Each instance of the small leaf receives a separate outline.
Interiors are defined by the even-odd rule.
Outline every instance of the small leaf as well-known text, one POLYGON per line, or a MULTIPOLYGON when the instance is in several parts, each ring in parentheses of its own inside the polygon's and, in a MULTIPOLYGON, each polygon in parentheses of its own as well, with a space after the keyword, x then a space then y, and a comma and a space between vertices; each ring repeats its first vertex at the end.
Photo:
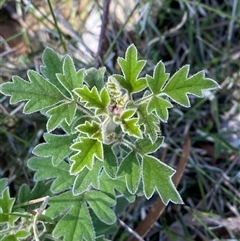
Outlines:
POLYGON ((63 236, 63 241, 75 241, 73 240, 82 241, 90 241, 95 240, 95 234, 90 215, 83 195, 77 196, 73 196, 72 192, 68 191, 55 197, 51 197, 49 201, 50 206, 47 210, 45 214, 51 218, 55 218, 59 216, 65 214, 58 222, 55 227, 53 231, 54 238, 58 239, 63 236))
POLYGON ((140 139, 137 140, 135 144, 138 151, 138 153, 140 153, 142 155, 153 153, 157 151, 161 146, 163 142, 164 138, 165 137, 158 137, 156 141, 153 144, 150 139, 146 138, 140 139))
POLYGON ((142 60, 137 60, 137 50, 136 48, 133 44, 128 47, 126 51, 125 58, 118 58, 118 62, 120 66, 124 76, 118 75, 113 75, 113 77, 117 79, 121 86, 126 89, 130 93, 134 93, 138 92, 142 90, 147 86, 146 79, 144 78, 138 78, 138 77, 146 63, 146 61, 142 60))
MULTIPOLYGON (((142 133, 140 129, 140 127, 138 123, 138 118, 130 118, 134 115, 135 111, 130 109, 125 111, 121 114, 120 119, 121 120, 120 124, 122 131, 126 133, 131 136, 138 137, 136 138, 140 138, 142 137, 142 133)), ((118 124, 119 122, 119 117, 117 116, 115 116, 113 120, 118 124)))
POLYGON ((145 135, 146 134, 150 138, 152 142, 155 142, 160 132, 159 125, 159 121, 157 117, 152 113, 148 113, 147 110, 147 105, 148 104, 144 103, 140 105, 139 104, 137 111, 137 112, 139 119, 139 125, 143 125, 145 135))
POLYGON ((51 186, 51 190, 55 193, 61 192, 67 189, 73 184, 75 177, 70 175, 69 172, 69 166, 70 165, 65 162, 61 162, 58 166, 53 166, 51 159, 51 157, 45 158, 33 157, 28 160, 28 167, 36 172, 34 175, 34 179, 40 181, 38 180, 43 180, 54 179, 54 180, 51 186))
POLYGON ((116 201, 105 194, 99 191, 92 190, 88 192, 85 195, 86 200, 98 218, 103 222, 107 224, 111 224, 115 223, 116 219, 116 217, 114 213, 110 207, 114 206, 116 203, 116 201))
POLYGON ((40 70, 44 77, 46 77, 48 80, 50 82, 58 88, 65 96, 70 97, 69 92, 65 89, 56 76, 57 73, 63 73, 63 67, 64 58, 60 59, 57 53, 51 48, 48 47, 44 50, 42 59, 43 59, 44 66, 40 66, 40 70))
POLYGON ((91 68, 86 70, 85 73, 84 81, 88 84, 89 88, 91 89, 95 86, 99 92, 103 88, 104 84, 104 75, 106 71, 106 69, 107 68, 103 67, 98 69, 95 68, 91 68))
POLYGON ((93 169, 91 170, 85 167, 84 168, 77 176, 74 182, 73 187, 73 194, 76 196, 80 194, 81 194, 88 189, 91 184, 94 188, 99 189, 99 173, 103 165, 104 164, 100 161, 96 159, 94 162, 93 169))
POLYGON ((13 76, 13 82, 4 83, 1 87, 0 90, 3 94, 11 96, 10 103, 13 104, 23 101, 27 100, 23 111, 26 115, 43 109, 54 105, 61 101, 65 98, 61 93, 54 85, 49 82, 36 72, 32 70, 28 70, 28 77, 30 81, 26 81, 18 76, 13 76))
POLYGON ((91 121, 91 122, 88 121, 84 121, 86 122, 76 127, 79 132, 82 132, 86 134, 88 138, 91 138, 96 139, 100 141, 102 141, 102 136, 100 124, 95 121, 91 121))
POLYGON ((121 163, 119 167, 118 174, 118 176, 124 176, 126 181, 127 187, 130 193, 135 194, 137 190, 139 185, 140 179, 141 168, 137 157, 135 152, 130 152, 124 159, 121 163))
POLYGON ((93 166, 93 162, 94 158, 95 157, 102 161, 103 159, 103 150, 102 143, 95 139, 83 138, 81 138, 79 142, 74 143, 70 148, 74 150, 79 152, 78 153, 72 156, 70 160, 74 162, 73 163, 70 170, 71 175, 75 175, 79 173, 85 166, 89 169, 91 170, 93 166))
POLYGON ((169 76, 169 74, 165 72, 165 67, 161 60, 155 67, 154 70, 153 77, 147 75, 147 82, 151 90, 155 95, 159 94, 159 93, 161 89, 165 83, 169 76))
POLYGON ((145 155, 143 158, 143 166, 142 173, 144 190, 145 196, 149 199, 153 194, 155 190, 157 191, 164 204, 167 205, 170 201, 176 204, 183 204, 183 202, 180 195, 176 189, 173 183, 171 178, 175 172, 175 170, 170 167, 162 162, 158 161, 156 158, 151 156, 145 155))
POLYGON ((69 93, 73 100, 73 98, 74 98, 72 94, 73 94, 73 89, 77 88, 82 87, 84 75, 84 70, 82 69, 77 72, 76 71, 72 58, 70 55, 68 55, 64 58, 63 67, 63 74, 61 73, 57 73, 56 75, 58 79, 60 82, 69 93))
POLYGON ((45 133, 43 137, 46 142, 38 145, 33 149, 33 153, 38 156, 45 157, 52 157, 52 162, 54 166, 56 166, 68 156, 72 151, 69 146, 73 143, 73 140, 78 136, 76 135, 58 135, 47 133, 45 133))
POLYGON ((13 205, 15 201, 15 198, 10 198, 9 189, 8 187, 4 189, 0 196, 0 224, 3 223, 7 222, 8 223, 12 226, 14 225, 14 223, 18 218, 18 216, 10 215, 12 211, 13 205))
POLYGON ((110 177, 114 178, 116 175, 117 170, 118 166, 118 162, 116 156, 113 151, 111 146, 109 145, 103 145, 104 155, 104 167, 105 171, 110 177))
POLYGON ((162 91, 162 93, 166 94, 168 96, 174 101, 179 104, 185 107, 190 107, 190 103, 189 98, 187 94, 191 94, 196 96, 199 97, 203 97, 203 90, 209 90, 219 88, 221 87, 213 80, 209 78, 205 78, 205 74, 204 71, 201 71, 192 76, 188 78, 189 67, 188 64, 177 71, 171 78, 167 83, 162 91))
POLYGON ((69 126, 72 122, 76 112, 77 107, 75 103, 64 103, 55 107, 54 107, 47 111, 47 114, 51 116, 50 117, 47 123, 47 128, 48 132, 49 132, 60 126, 64 119, 69 126))
POLYGON ((29 231, 23 230, 19 230, 14 234, 10 234, 6 235, 1 239, 0 240, 3 241, 17 241, 26 240, 26 238, 30 235, 29 231))
POLYGON ((150 100, 147 106, 147 110, 150 114, 153 111, 155 111, 157 115, 163 122, 167 122, 169 116, 168 112, 168 108, 172 108, 173 106, 170 102, 160 97, 154 96, 150 99, 150 100))
POLYGON ((107 106, 108 106, 110 102, 110 98, 106 89, 104 88, 101 90, 100 95, 96 87, 95 86, 90 90, 85 84, 82 88, 78 88, 73 91, 80 97, 82 102, 86 102, 86 107, 93 108, 97 109, 97 113, 99 114, 106 113, 107 106))

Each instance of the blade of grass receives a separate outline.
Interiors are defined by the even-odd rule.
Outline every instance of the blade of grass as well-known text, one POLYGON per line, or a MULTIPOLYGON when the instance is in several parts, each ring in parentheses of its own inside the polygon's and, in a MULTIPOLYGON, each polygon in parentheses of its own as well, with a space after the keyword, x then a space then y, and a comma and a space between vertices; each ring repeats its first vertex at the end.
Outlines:
POLYGON ((62 34, 59 28, 56 17, 55 16, 51 3, 51 1, 49 0, 47 0, 51 14, 53 18, 55 27, 56 27, 60 40, 61 44, 63 47, 65 52, 67 52, 67 48, 65 42, 63 40, 62 34))

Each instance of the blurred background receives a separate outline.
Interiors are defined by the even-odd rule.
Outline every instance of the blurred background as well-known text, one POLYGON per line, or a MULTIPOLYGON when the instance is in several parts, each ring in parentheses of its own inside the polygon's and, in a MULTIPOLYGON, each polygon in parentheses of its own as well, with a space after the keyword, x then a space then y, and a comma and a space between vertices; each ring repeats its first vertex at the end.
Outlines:
MULTIPOLYGON (((141 1, 127 0, 109 0, 105 1, 89 0, 76 1, 72 0, 24 0, 8 1, 0 0, 0 83, 10 81, 13 74, 26 78, 27 69, 38 70, 42 63, 41 55, 47 45, 62 55, 69 53, 73 56, 78 69, 82 68, 106 66, 109 74, 120 72, 116 57, 123 56, 126 49, 132 42, 136 45, 140 57, 148 61, 143 74, 152 74, 154 66, 160 59, 165 63, 167 71, 172 74, 185 64, 190 64, 190 75, 204 69, 207 76, 217 81, 222 88, 218 91, 206 93, 206 98, 202 99, 191 98, 192 107, 188 110, 176 105, 170 111, 170 117, 168 123, 161 124, 162 133, 166 138, 163 146, 157 155, 163 162, 181 170, 177 175, 181 178, 178 188, 186 205, 169 205, 165 208, 157 206, 158 200, 157 196, 147 201, 140 197, 132 204, 128 205, 124 203, 115 210, 119 217, 117 227, 109 236, 109 240, 141 240, 137 234, 144 240, 184 241, 189 240, 240 240, 240 38, 240 0, 234 0, 145 0, 141 1), (181 157, 185 153, 188 161, 183 164, 181 157)), ((14 198, 23 182, 33 186, 33 173, 25 166, 34 146, 42 141, 42 136, 46 119, 38 114, 22 115, 23 104, 9 106, 9 99, 0 94, 0 177, 8 177, 11 194, 14 198)))

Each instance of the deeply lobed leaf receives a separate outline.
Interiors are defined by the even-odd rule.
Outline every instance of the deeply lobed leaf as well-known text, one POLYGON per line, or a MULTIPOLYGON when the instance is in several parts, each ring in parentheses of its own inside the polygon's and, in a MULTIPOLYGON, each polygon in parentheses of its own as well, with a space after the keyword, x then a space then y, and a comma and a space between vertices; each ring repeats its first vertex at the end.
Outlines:
POLYGON ((41 180, 45 180, 54 179, 54 180, 51 186, 51 190, 55 193, 58 193, 64 191, 70 187, 73 184, 75 177, 70 175, 69 172, 69 166, 70 165, 65 162, 61 162, 58 166, 53 166, 51 159, 51 157, 42 158, 38 157, 33 157, 28 160, 28 167, 36 172, 34 175, 34 179, 38 181, 41 180))
POLYGON ((201 71, 192 76, 188 78, 189 66, 190 65, 186 65, 178 70, 170 79, 162 90, 162 93, 166 94, 168 96, 174 101, 179 104, 185 107, 190 107, 190 103, 188 95, 189 93, 198 97, 203 97, 203 91, 205 90, 209 90, 219 88, 221 87, 213 80, 209 78, 206 78, 205 75, 204 71, 201 71))
POLYGON ((142 70, 146 63, 146 61, 142 60, 137 60, 137 50, 135 46, 134 45, 130 45, 126 50, 125 59, 123 58, 118 58, 118 62, 121 69, 123 73, 123 76, 119 75, 113 75, 118 81, 122 87, 126 89, 130 94, 138 92, 144 89, 147 85, 146 80, 144 77, 140 78, 138 78, 142 70))
POLYGON ((143 167, 142 172, 143 184, 145 196, 149 199, 153 194, 155 190, 157 191, 162 200, 165 205, 167 205, 170 201, 177 204, 183 204, 183 202, 180 195, 176 189, 173 183, 171 178, 175 172, 176 171, 164 163, 159 161, 154 157, 147 155, 146 154, 143 158, 143 167))
POLYGON ((25 80, 17 76, 13 76, 13 82, 6 83, 2 84, 0 90, 3 94, 11 96, 10 103, 13 104, 23 101, 27 100, 27 103, 25 104, 23 112, 27 114, 38 111, 56 104, 63 100, 65 98, 59 90, 52 84, 45 79, 39 74, 33 70, 29 70, 28 75, 29 81, 25 81, 25 80))
POLYGON ((51 157, 53 165, 56 166, 62 161, 63 161, 65 157, 69 156, 72 151, 70 148, 70 146, 75 138, 78 136, 76 135, 58 135, 47 133, 45 133, 43 137, 46 142, 38 145, 33 149, 33 153, 38 156, 45 157, 51 157))
POLYGON ((55 238, 59 238, 63 237, 63 241, 76 241, 74 240, 83 241, 83 240, 90 241, 95 240, 95 234, 88 208, 83 195, 75 196, 69 191, 54 197, 50 198, 49 204, 50 206, 47 210, 46 215, 51 218, 62 217, 56 225, 53 231, 53 235, 55 238))
POLYGON ((73 91, 80 97, 82 102, 86 102, 86 106, 90 108, 95 108, 98 114, 101 114, 106 112, 107 106, 108 106, 110 102, 110 98, 106 89, 104 87, 99 94, 98 90, 95 86, 91 89, 89 89, 89 87, 85 85, 81 88, 78 88, 73 91))
POLYGON ((102 144, 99 140, 86 138, 81 138, 78 142, 74 143, 70 148, 74 150, 79 152, 78 153, 74 155, 73 155, 70 160, 74 163, 71 166, 70 173, 74 175, 75 175, 82 171, 84 167, 86 167, 91 170, 93 168, 93 164, 94 158, 95 157, 102 161, 104 156, 103 152, 103 148, 102 144))

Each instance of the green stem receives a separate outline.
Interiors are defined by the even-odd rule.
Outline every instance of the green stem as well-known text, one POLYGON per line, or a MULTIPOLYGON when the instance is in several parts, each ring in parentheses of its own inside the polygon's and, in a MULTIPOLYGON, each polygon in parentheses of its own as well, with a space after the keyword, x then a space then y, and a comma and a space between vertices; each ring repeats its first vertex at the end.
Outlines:
POLYGON ((146 102, 147 102, 147 100, 152 98, 154 95, 155 94, 151 94, 135 101, 136 106, 138 106, 146 102))
POLYGON ((78 109, 80 110, 89 116, 95 116, 95 113, 90 110, 80 103, 78 102, 76 102, 78 109))
POLYGON ((138 150, 137 150, 135 145, 131 144, 133 143, 125 139, 121 139, 121 142, 119 142, 127 147, 132 149, 133 151, 138 152, 138 150))

